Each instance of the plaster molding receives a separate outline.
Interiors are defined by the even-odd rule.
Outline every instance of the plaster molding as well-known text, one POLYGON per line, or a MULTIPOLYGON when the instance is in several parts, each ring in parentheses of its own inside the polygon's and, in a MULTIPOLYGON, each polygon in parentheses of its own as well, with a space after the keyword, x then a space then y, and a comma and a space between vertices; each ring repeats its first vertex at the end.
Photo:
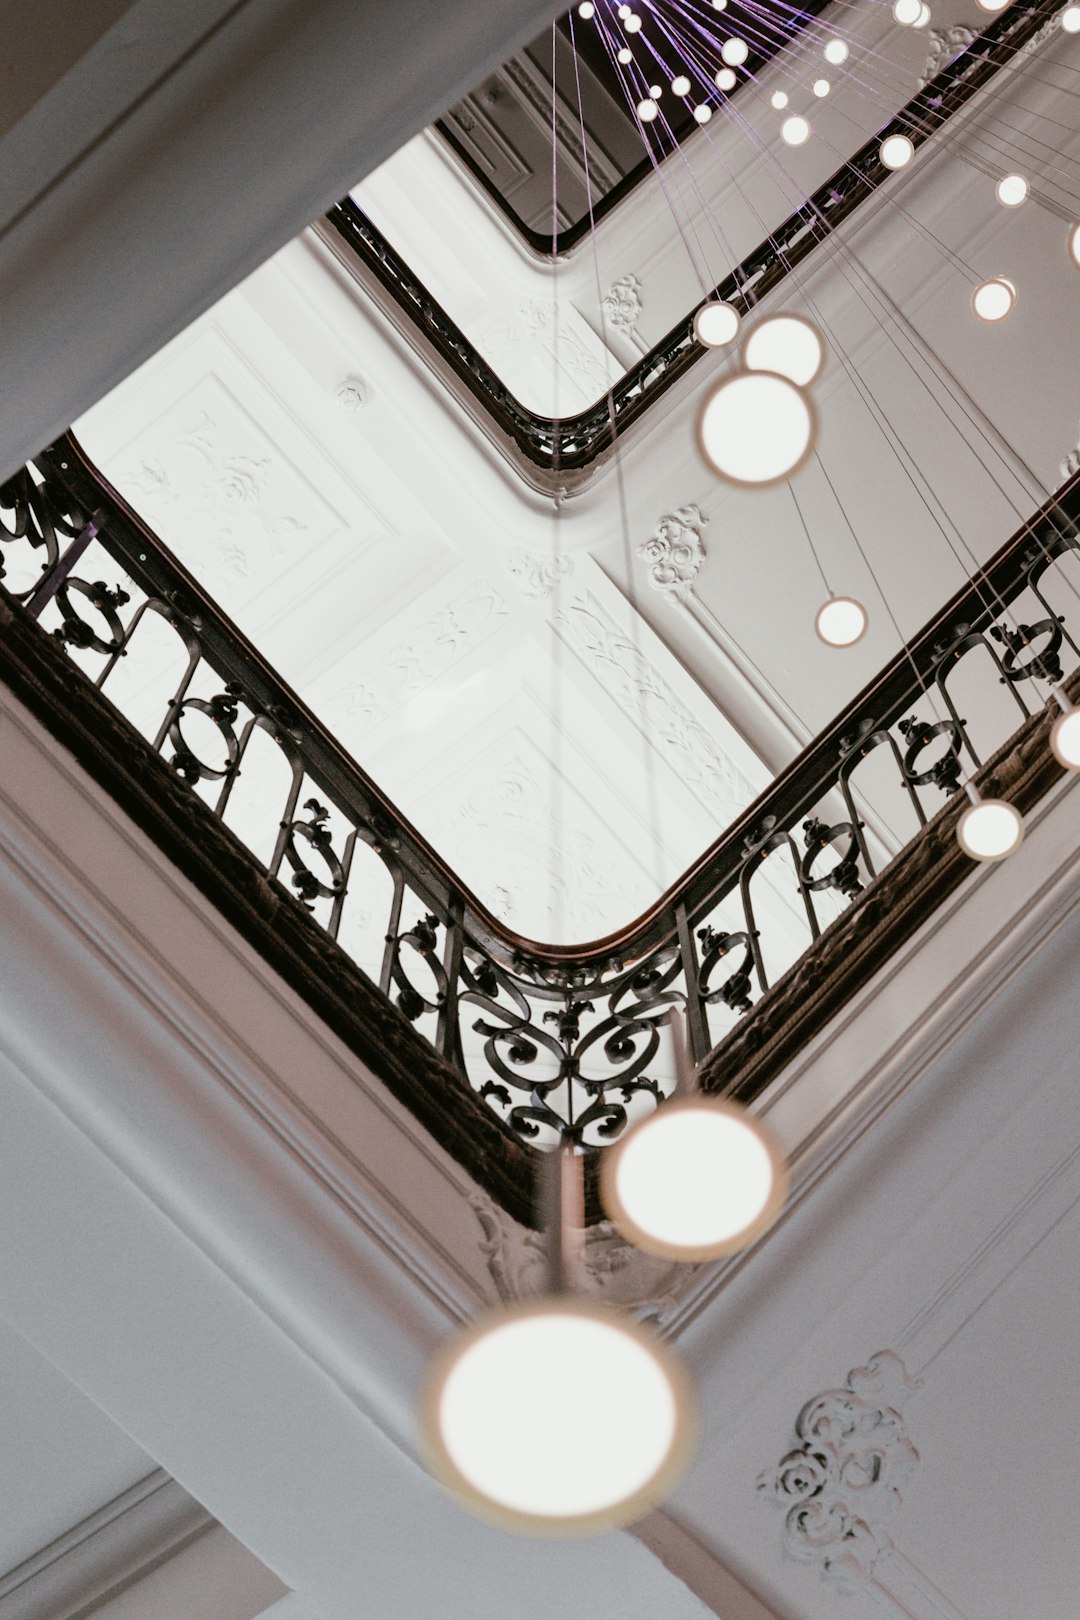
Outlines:
MULTIPOLYGON (((610 1221, 601 1222, 587 1229, 580 1264, 582 1292, 613 1303, 661 1326, 670 1314, 698 1268, 647 1255, 625 1240, 610 1221)), ((500 1299, 507 1303, 539 1295, 546 1287, 547 1241, 543 1233, 520 1226, 485 1194, 477 1190, 468 1198, 481 1230, 480 1249, 500 1299)))
POLYGON ((566 554, 545 556, 539 553, 521 550, 508 559, 508 569, 513 576, 520 594, 527 599, 544 599, 551 595, 574 572, 574 558, 566 554))
POLYGON ((634 273, 626 273, 615 280, 604 294, 601 301, 602 318, 607 327, 628 337, 633 337, 642 309, 641 291, 642 283, 634 273))
POLYGON ((620 628, 590 590, 578 594, 553 620, 555 628, 615 702, 679 774, 681 780, 706 808, 730 822, 738 817, 757 795, 734 761, 696 719, 647 656, 632 633, 620 628))
POLYGON ((962 50, 971 44, 976 37, 976 31, 964 25, 954 25, 944 28, 928 29, 926 37, 930 47, 923 71, 918 80, 919 89, 925 87, 962 50))
POLYGON ((157 1470, 0 1578, 0 1620, 81 1620, 190 1545, 216 1524, 214 1517, 162 1470, 157 1470))
POLYGON ((650 537, 637 548, 637 556, 646 562, 649 585, 669 601, 685 605, 693 594, 695 581, 706 559, 701 533, 708 520, 694 502, 662 515, 650 537))
POLYGON ((796 1446, 759 1477, 756 1488, 785 1510, 783 1538, 786 1550, 797 1559, 817 1565, 822 1574, 850 1587, 872 1584, 880 1554, 893 1546, 887 1526, 901 1499, 900 1489, 920 1459, 908 1435, 901 1407, 919 1386, 896 1353, 887 1349, 874 1355, 866 1365, 852 1370, 841 1388, 828 1389, 811 1398, 800 1411, 794 1425, 796 1446))
POLYGON ((1078 432, 1078 442, 1066 455, 1060 463, 1060 474, 1063 481, 1071 477, 1080 470, 1080 432, 1078 432))

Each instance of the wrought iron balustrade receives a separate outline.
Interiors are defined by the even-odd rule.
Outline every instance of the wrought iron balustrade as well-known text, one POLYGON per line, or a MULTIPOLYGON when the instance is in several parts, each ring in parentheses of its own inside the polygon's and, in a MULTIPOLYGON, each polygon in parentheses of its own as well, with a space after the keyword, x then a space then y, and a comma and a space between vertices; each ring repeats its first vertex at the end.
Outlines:
POLYGON ((880 829, 902 805, 913 837, 1015 729, 1046 708, 1050 690, 1080 664, 1068 612, 1080 580, 1080 474, 1067 483, 658 902, 630 927, 586 946, 543 945, 515 936, 475 899, 92 466, 69 435, 0 489, 0 564, 6 589, 139 729, 168 767, 261 859, 267 875, 351 955, 512 1133, 541 1147, 565 1132, 587 1146, 600 1146, 661 1097, 672 1080, 665 1026, 672 1006, 685 1006, 694 1054, 699 1060, 739 1030, 762 998, 840 913, 854 917, 890 852, 880 829))
MULTIPOLYGON (((618 381, 597 403, 571 418, 553 419, 532 411, 518 401, 466 335, 436 301, 387 238, 350 197, 330 209, 326 221, 483 408, 487 415, 532 465, 563 478, 590 466, 707 352, 694 338, 693 323, 698 305, 618 381)), ((1002 12, 723 280, 712 296, 729 302, 745 316, 865 202, 893 173, 880 160, 880 146, 887 135, 907 135, 917 149, 939 130, 1049 25, 1060 10, 1061 0, 1041 0, 1033 6, 1021 0, 1002 12)))

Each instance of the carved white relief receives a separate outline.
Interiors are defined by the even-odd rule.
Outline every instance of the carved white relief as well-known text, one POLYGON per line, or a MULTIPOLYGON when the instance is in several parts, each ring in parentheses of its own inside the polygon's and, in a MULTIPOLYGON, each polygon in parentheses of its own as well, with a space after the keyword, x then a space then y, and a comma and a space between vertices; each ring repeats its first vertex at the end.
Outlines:
POLYGON ((707 521, 696 504, 690 503, 662 516, 652 534, 637 550, 637 554, 647 565, 647 576, 651 587, 671 600, 685 603, 693 593, 694 584, 706 557, 700 533, 707 521))
POLYGON ((602 297, 601 308, 606 325, 617 331, 628 334, 634 332, 642 309, 640 294, 642 284, 636 275, 629 273, 617 279, 602 297))
POLYGON ((514 577, 520 594, 525 598, 540 599, 549 596, 561 582, 572 574, 574 566, 573 558, 567 555, 546 556, 522 550, 508 560, 509 571, 514 577))
POLYGON ((796 1447, 759 1478, 757 1488, 785 1510, 784 1540, 787 1550, 798 1559, 816 1564, 823 1574, 851 1586, 875 1582, 878 1562, 884 1553, 895 1554, 887 1524, 900 1500, 900 1490, 920 1458, 908 1435, 902 1409, 907 1397, 919 1386, 897 1354, 886 1350, 875 1355, 866 1366, 852 1370, 841 1388, 826 1390, 805 1404, 795 1422, 796 1447))
POLYGON ((390 652, 378 665, 319 703, 320 713, 342 725, 350 739, 371 729, 396 708, 450 670, 466 654, 495 632, 508 611, 502 598, 486 580, 480 579, 450 600, 390 652))
POLYGON ((684 783, 709 810, 730 821, 752 802, 755 794, 742 772, 695 718, 633 640, 612 621, 592 593, 582 593, 556 615, 554 623, 565 640, 624 711, 670 762, 684 783))
MULTIPOLYGON (((644 1254, 623 1239, 610 1222, 602 1222, 588 1229, 581 1258, 580 1285, 583 1292, 634 1312, 642 1318, 661 1322, 672 1310, 700 1267, 684 1265, 644 1254)), ((544 1235, 519 1225, 485 1194, 477 1191, 469 1199, 482 1231, 481 1250, 500 1299, 507 1303, 539 1295, 545 1288, 547 1247, 544 1235)))
POLYGON ((920 88, 924 87, 973 41, 976 35, 974 30, 963 25, 954 25, 946 28, 928 29, 926 37, 930 47, 923 73, 918 82, 920 88))
POLYGON ((309 555, 312 549, 344 524, 327 501, 215 374, 209 374, 158 418, 138 432, 116 468, 117 485, 199 578, 228 602, 246 581, 265 579, 309 555))
POLYGON ((1078 433, 1078 443, 1065 457, 1060 464, 1060 474, 1062 480, 1068 479, 1080 471, 1080 433, 1078 433))
POLYGON ((549 769, 541 758, 528 759, 523 750, 514 752, 487 770, 471 770, 467 794, 448 811, 440 807, 422 822, 429 841, 501 920, 534 937, 591 938, 601 935, 641 909, 641 882, 622 847, 588 820, 573 800, 564 800, 556 817, 551 804, 549 769))

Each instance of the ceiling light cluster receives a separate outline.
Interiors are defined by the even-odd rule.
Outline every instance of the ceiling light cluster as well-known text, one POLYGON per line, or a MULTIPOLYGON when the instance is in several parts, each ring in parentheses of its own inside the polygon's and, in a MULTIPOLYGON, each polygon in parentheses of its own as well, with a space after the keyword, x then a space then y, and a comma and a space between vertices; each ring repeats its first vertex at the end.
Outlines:
MULTIPOLYGON (((694 1392, 678 1360, 651 1329, 609 1306, 573 1293, 573 1252, 581 1234, 582 1158, 565 1142, 545 1165, 553 1190, 548 1291, 538 1299, 490 1310, 446 1345, 430 1367, 418 1416, 430 1470, 478 1514, 504 1527, 537 1535, 574 1536, 627 1525, 659 1504, 690 1463, 696 1428, 694 1392), (603 1369, 604 1400, 596 1402, 595 1377, 603 1369)), ((648 1252, 683 1261, 698 1261, 735 1252, 763 1233, 779 1213, 787 1191, 787 1168, 772 1138, 753 1117, 734 1104, 696 1094, 680 1012, 669 1018, 677 1065, 676 1098, 633 1127, 604 1155, 601 1182, 605 1208, 624 1236, 648 1252)))

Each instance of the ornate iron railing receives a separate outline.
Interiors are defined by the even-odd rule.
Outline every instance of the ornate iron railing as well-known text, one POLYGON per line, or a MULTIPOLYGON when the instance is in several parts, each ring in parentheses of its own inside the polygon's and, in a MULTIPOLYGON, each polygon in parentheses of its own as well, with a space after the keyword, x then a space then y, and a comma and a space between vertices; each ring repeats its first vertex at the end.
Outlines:
POLYGON ((685 1006, 694 1055, 701 1060, 750 1013, 775 982, 872 881, 890 853, 868 826, 904 806, 912 837, 1016 727, 1045 708, 1050 690, 1080 659, 1066 616, 1079 577, 1080 474, 1065 485, 658 902, 631 926, 586 946, 541 945, 512 934, 475 899, 92 466, 69 435, 0 489, 0 570, 7 590, 142 732, 158 755, 261 860, 269 878, 304 905, 516 1136, 543 1146, 562 1132, 587 1145, 603 1145, 672 1083, 665 1029, 672 1006, 685 1006))
MULTIPOLYGON (((583 413, 559 420, 537 414, 521 404, 380 231, 348 197, 328 212, 328 223, 483 408, 494 424, 532 465, 563 478, 590 466, 706 353, 693 335, 693 319, 699 304, 614 385, 611 391, 583 413)), ((930 138, 1054 19, 1062 0, 1041 0, 1033 6, 1021 0, 1002 13, 930 81, 719 284, 712 295, 732 304, 744 315, 778 285, 869 198, 892 173, 880 160, 880 146, 887 134, 905 134, 917 148, 930 138)))

